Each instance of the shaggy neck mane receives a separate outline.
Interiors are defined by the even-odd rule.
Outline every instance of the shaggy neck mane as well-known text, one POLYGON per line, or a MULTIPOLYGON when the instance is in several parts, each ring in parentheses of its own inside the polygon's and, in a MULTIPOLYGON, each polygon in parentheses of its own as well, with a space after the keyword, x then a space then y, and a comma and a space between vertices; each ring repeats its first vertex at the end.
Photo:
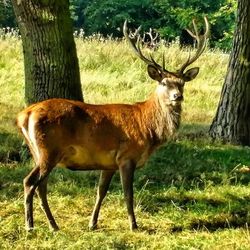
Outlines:
POLYGON ((172 137, 178 128, 179 128, 181 115, 181 106, 180 104, 175 106, 168 104, 164 103, 158 96, 154 94, 145 104, 149 107, 145 110, 145 117, 147 129, 148 130, 150 131, 150 136, 154 138, 159 142, 161 143, 172 137))

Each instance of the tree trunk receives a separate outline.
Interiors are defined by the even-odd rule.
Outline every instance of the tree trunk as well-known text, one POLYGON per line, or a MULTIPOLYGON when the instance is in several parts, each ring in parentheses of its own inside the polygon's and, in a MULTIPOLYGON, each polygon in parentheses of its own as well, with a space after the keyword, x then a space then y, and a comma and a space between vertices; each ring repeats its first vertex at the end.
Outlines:
POLYGON ((66 98, 78 100, 83 100, 83 97, 81 88, 79 68, 75 44, 73 37, 73 31, 72 22, 70 18, 69 5, 69 0, 12 0, 22 39, 24 57, 25 75, 25 100, 29 104, 51 98, 66 98))
POLYGON ((233 45, 233 49, 231 53, 227 74, 225 79, 217 112, 209 131, 210 135, 214 138, 218 138, 235 144, 250 145, 250 34, 250 0, 238 0, 238 8, 236 28, 233 45))

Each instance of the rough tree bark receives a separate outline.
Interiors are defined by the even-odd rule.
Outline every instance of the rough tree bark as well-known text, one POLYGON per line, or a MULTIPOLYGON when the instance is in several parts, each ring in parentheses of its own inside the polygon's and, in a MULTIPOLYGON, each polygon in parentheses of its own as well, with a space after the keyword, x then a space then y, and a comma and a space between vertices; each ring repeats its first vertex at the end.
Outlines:
POLYGON ((72 22, 70 18, 69 5, 69 0, 12 0, 22 39, 24 57, 25 75, 25 97, 27 104, 33 103, 47 99, 56 97, 61 98, 66 98, 78 100, 83 100, 80 78, 79 68, 75 44, 73 37, 73 31, 72 22))
POLYGON ((250 34, 250 0, 239 0, 238 5, 236 27, 233 44, 233 49, 231 53, 226 78, 222 89, 221 96, 216 115, 211 125, 209 133, 214 138, 218 138, 231 143, 245 145, 250 145, 250 34))

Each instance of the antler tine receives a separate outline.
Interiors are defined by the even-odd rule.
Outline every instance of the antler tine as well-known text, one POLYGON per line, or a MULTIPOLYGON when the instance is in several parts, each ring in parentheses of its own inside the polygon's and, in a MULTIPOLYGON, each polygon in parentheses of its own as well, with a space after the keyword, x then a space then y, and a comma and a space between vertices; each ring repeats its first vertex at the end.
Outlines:
POLYGON ((189 56, 187 60, 181 67, 178 71, 181 74, 183 74, 183 72, 186 68, 186 67, 190 65, 198 59, 205 49, 207 44, 209 33, 209 28, 210 30, 208 19, 207 21, 207 17, 204 17, 205 25, 205 30, 206 28, 204 35, 199 35, 197 27, 195 20, 193 20, 193 26, 195 34, 191 31, 187 29, 187 31, 197 42, 197 50, 194 56, 192 58, 189 53, 189 56))
POLYGON ((130 30, 131 37, 132 39, 136 39, 137 37, 137 41, 140 37, 140 34, 139 33, 141 29, 141 26, 140 26, 135 30, 134 35, 130 30))
POLYGON ((158 70, 162 71, 166 71, 164 68, 157 63, 155 61, 152 57, 153 56, 149 56, 151 57, 151 60, 150 60, 143 55, 141 50, 140 47, 140 40, 139 31, 138 31, 140 27, 137 29, 133 37, 134 38, 129 37, 128 32, 127 24, 127 20, 126 19, 124 23, 123 30, 124 36, 129 43, 136 55, 146 63, 146 64, 155 66, 158 70), (135 34, 138 38, 137 37, 137 42, 135 42, 136 39, 135 34))
POLYGON ((198 31, 195 19, 192 20, 192 21, 195 34, 191 31, 192 30, 186 29, 186 30, 195 40, 196 38, 197 43, 197 47, 199 48, 200 40, 198 31))
POLYGON ((154 44, 154 43, 158 37, 159 35, 160 34, 156 32, 154 36, 153 35, 153 31, 155 31, 151 28, 148 30, 150 31, 145 33, 148 34, 150 38, 150 43, 153 44, 154 44))
POLYGON ((158 37, 159 35, 159 33, 156 33, 155 37, 154 38, 155 41, 158 37))
POLYGON ((154 59, 151 53, 150 56, 152 63, 153 61, 154 66, 155 66, 162 71, 162 70, 166 71, 163 66, 160 66, 154 59))
POLYGON ((205 30, 204 36, 207 37, 209 36, 210 29, 210 25, 206 16, 204 18, 205 23, 206 27, 205 25, 206 29, 206 32, 205 30))
POLYGON ((197 37, 199 37, 199 33, 197 28, 196 21, 194 18, 192 21, 195 33, 195 37, 199 38, 197 37))

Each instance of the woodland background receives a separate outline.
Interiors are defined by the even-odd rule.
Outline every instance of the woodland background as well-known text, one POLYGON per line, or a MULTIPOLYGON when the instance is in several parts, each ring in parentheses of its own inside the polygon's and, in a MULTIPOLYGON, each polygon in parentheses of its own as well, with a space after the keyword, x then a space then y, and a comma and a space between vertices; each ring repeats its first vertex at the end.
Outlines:
MULTIPOLYGON (((179 37, 183 43, 192 43, 192 40, 185 31, 194 16, 200 19, 204 14, 207 15, 212 27, 211 32, 212 36, 210 42, 210 46, 219 48, 225 50, 230 50, 232 43, 233 34, 235 22, 236 6, 236 0, 206 0, 202 1, 198 0, 140 0, 142 1, 132 0, 70 0, 70 7, 71 13, 74 23, 74 28, 79 32, 84 31, 84 35, 88 36, 99 33, 105 36, 122 37, 121 26, 126 18, 136 27, 142 24, 142 30, 147 31, 152 28, 161 35, 159 36, 167 41, 171 41, 179 37)), ((5 0, 0 3, 0 27, 17 27, 12 6, 10 0, 5 0)))

